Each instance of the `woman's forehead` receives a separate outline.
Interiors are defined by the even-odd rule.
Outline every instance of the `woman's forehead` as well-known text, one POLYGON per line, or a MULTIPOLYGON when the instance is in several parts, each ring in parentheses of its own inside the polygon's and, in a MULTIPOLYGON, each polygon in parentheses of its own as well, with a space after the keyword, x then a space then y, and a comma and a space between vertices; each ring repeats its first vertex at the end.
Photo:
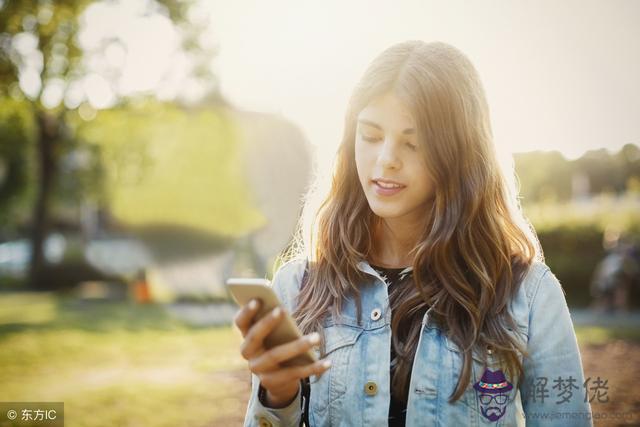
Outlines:
POLYGON ((357 117, 358 123, 390 130, 396 128, 401 130, 414 129, 416 124, 411 112, 403 102, 398 97, 393 94, 386 94, 372 99, 360 112, 357 117))

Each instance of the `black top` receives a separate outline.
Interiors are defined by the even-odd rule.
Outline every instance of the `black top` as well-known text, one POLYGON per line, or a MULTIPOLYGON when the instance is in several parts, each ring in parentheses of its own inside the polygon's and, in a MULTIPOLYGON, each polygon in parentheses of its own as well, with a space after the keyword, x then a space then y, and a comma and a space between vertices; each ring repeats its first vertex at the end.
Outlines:
MULTIPOLYGON (((391 394, 388 423, 389 421, 389 427, 401 426, 405 427, 406 411, 406 403, 396 399, 392 389, 391 394)), ((386 281, 389 288, 397 282, 400 277, 400 273, 406 268, 386 268, 370 264, 372 268, 376 270, 386 281)), ((395 352, 392 344, 390 351, 392 364, 395 357, 395 352)))

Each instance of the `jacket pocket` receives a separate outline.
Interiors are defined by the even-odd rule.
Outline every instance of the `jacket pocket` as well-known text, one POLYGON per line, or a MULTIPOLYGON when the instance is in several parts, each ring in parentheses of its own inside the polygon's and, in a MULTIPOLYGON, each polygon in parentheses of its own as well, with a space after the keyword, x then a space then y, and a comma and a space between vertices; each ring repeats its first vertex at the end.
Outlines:
MULTIPOLYGON (((345 394, 349 380, 349 376, 354 374, 354 370, 359 368, 357 357, 353 350, 357 341, 363 329, 345 325, 332 325, 323 327, 325 343, 325 358, 331 360, 332 365, 329 370, 324 372, 319 378, 313 374, 310 378, 310 421, 314 426, 329 425, 328 419, 332 414, 327 412, 331 407, 333 413, 337 413, 342 402, 341 397, 345 394), (327 420, 326 425, 323 420, 327 420)), ((315 353, 320 357, 319 349, 315 353)))
MULTIPOLYGON (((466 406, 471 413, 469 418, 472 425, 491 425, 496 426, 513 425, 516 410, 515 400, 517 396, 517 378, 509 378, 504 362, 494 354, 487 354, 485 363, 480 350, 476 348, 472 352, 471 378, 459 402, 466 406)), ((455 388, 461 373, 463 362, 463 354, 458 346, 448 337, 444 335, 444 340, 451 363, 452 371, 450 375, 450 388, 452 393, 455 388)), ((517 333, 508 327, 509 333, 515 334, 526 343, 527 338, 525 328, 519 327, 517 333)), ((522 363, 521 354, 519 358, 522 363)))

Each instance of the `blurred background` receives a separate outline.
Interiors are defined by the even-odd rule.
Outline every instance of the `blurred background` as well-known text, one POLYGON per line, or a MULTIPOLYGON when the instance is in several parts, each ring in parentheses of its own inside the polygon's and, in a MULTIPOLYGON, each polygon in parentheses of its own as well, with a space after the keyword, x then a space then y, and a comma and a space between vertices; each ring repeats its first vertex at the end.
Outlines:
POLYGON ((515 164, 524 211, 537 230, 548 264, 564 286, 581 349, 587 383, 578 391, 591 400, 596 425, 640 424, 640 367, 640 63, 640 3, 633 1, 453 2, 296 2, 139 0, 101 1, 0 0, 0 402, 63 402, 68 426, 183 426, 242 425, 250 390, 250 373, 238 350, 242 337, 230 322, 237 309, 222 284, 228 276, 273 277, 279 253, 289 245, 301 208, 302 197, 315 176, 329 166, 340 139, 348 96, 371 59, 390 45, 407 39, 442 40, 459 48, 471 58, 482 78, 491 110, 496 147, 503 162, 515 164))

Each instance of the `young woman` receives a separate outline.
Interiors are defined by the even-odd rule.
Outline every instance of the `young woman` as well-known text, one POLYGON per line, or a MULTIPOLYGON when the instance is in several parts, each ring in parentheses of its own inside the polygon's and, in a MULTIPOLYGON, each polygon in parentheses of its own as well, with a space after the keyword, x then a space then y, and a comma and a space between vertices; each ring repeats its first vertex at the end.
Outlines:
POLYGON ((346 115, 344 135, 338 151, 330 189, 317 211, 308 202, 304 212, 314 220, 309 227, 304 214, 295 243, 271 281, 276 292, 305 335, 299 340, 267 350, 262 341, 282 317, 276 312, 254 323, 257 305, 248 304, 237 313, 235 323, 245 338, 240 350, 252 373, 252 390, 244 426, 297 426, 302 418, 301 380, 310 377, 309 421, 312 426, 367 426, 592 425, 590 407, 584 391, 584 376, 576 337, 560 283, 544 263, 535 233, 523 217, 511 184, 499 166, 494 148, 487 102, 475 68, 460 50, 440 42, 407 41, 388 48, 372 62, 354 91, 346 115), (281 367, 279 363, 312 348, 321 360, 307 366, 281 367))

